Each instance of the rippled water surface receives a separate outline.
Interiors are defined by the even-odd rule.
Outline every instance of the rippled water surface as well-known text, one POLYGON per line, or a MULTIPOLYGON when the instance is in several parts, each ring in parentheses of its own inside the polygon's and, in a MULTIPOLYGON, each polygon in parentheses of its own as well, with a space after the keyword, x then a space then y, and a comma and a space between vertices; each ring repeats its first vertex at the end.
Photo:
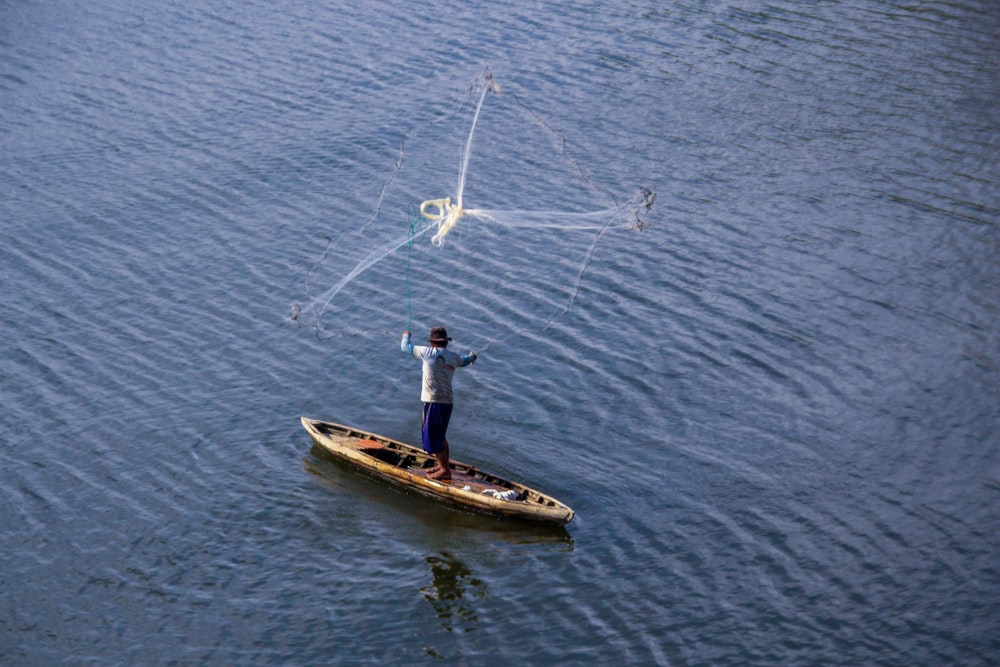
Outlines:
POLYGON ((334 664, 982 665, 1000 663, 1000 372, 1000 12, 994 2, 636 3, 402 3, 0 2, 0 495, 0 661, 4 664, 334 664), (419 440, 419 366, 398 352, 398 332, 446 323, 459 348, 481 351, 479 363, 456 374, 457 405, 449 435, 455 457, 524 481, 572 505, 578 518, 563 529, 544 529, 455 512, 380 485, 312 453, 299 415, 335 420, 411 442, 419 440), (487 67, 501 87, 484 101, 467 172, 465 204, 493 209, 551 211, 555 228, 463 218, 442 247, 404 241, 420 201, 453 195, 474 106, 470 88, 487 67), (566 214, 625 205, 644 188, 656 193, 653 208, 598 231, 566 229, 566 214))

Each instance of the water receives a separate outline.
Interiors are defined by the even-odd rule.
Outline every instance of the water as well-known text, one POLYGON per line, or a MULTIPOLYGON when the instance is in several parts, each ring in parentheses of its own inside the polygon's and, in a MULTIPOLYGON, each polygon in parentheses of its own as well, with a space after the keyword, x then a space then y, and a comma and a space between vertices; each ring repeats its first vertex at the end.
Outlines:
POLYGON ((0 660, 5 664, 706 664, 982 665, 1000 662, 997 556, 1000 497, 998 91, 1000 15, 992 2, 690 3, 540 7, 528 2, 478 7, 433 3, 345 8, 297 3, 0 3, 0 331, 2 335, 0 660), (458 347, 483 352, 475 367, 458 371, 451 439, 454 456, 538 486, 574 507, 578 518, 564 529, 540 529, 454 512, 374 483, 313 455, 298 416, 332 419, 412 442, 418 437, 419 367, 397 352, 411 307, 414 331, 446 323, 458 347), (502 87, 482 107, 464 193, 466 207, 587 212, 648 186, 658 197, 643 230, 516 229, 463 217, 439 249, 423 241, 374 264, 335 295, 318 328, 288 316, 405 231, 419 201, 452 195, 471 116, 466 89, 486 66, 502 87), (557 134, 538 125, 514 94, 557 134))

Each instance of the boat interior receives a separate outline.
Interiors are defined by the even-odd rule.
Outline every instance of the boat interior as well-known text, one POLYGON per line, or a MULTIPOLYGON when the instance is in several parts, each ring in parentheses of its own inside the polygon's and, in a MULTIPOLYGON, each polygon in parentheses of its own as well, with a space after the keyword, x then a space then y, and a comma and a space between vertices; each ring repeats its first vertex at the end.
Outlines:
MULTIPOLYGON (((405 469, 430 469, 436 464, 436 459, 420 450, 410 447, 405 448, 390 441, 375 440, 370 434, 342 428, 332 424, 316 423, 315 428, 326 435, 349 440, 352 447, 368 455, 392 466, 405 469)), ((459 463, 457 468, 453 462, 454 473, 462 475, 466 481, 475 480, 477 489, 491 487, 499 490, 516 488, 510 482, 459 463)), ((552 507, 559 506, 554 500, 530 489, 520 488, 517 500, 526 501, 552 507)))
POLYGON ((364 440, 359 442, 359 450, 392 466, 403 468, 432 468, 435 464, 435 459, 429 456, 406 451, 402 451, 372 440, 364 440))

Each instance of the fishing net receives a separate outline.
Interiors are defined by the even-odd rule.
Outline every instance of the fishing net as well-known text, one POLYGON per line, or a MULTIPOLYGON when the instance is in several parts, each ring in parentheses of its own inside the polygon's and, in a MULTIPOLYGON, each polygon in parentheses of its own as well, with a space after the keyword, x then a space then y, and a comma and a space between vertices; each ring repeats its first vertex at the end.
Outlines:
MULTIPOLYGON (((610 229, 642 230, 647 225, 642 218, 652 207, 656 194, 642 187, 632 198, 622 198, 599 187, 568 152, 566 140, 514 93, 504 93, 489 71, 484 71, 469 88, 469 101, 457 111, 471 110, 471 122, 462 145, 456 186, 452 193, 423 200, 417 205, 411 193, 441 186, 425 179, 414 179, 402 186, 403 196, 389 191, 401 180, 411 136, 407 135, 401 140, 395 167, 381 188, 372 217, 361 228, 356 235, 362 237, 376 224, 388 199, 396 206, 404 203, 409 215, 406 226, 393 226, 396 234, 381 234, 361 252, 353 252, 357 259, 345 269, 339 262, 334 271, 322 271, 328 262, 333 239, 328 240, 326 250, 307 275, 305 305, 293 305, 292 319, 301 325, 315 327, 318 335, 325 331, 324 316, 333 306, 336 297, 362 274, 405 247, 405 282, 408 316, 407 329, 413 325, 410 262, 413 245, 428 236, 431 247, 440 248, 456 228, 472 225, 492 225, 508 230, 551 230, 566 234, 592 233, 591 241, 583 250, 575 282, 563 308, 547 321, 571 309, 600 237, 610 229), (504 96, 549 139, 550 149, 542 151, 542 142, 530 144, 546 155, 533 160, 551 181, 552 150, 563 165, 562 179, 573 193, 566 201, 577 205, 580 192, 587 191, 591 200, 605 204, 585 211, 550 209, 465 207, 465 194, 474 140, 484 104, 490 95, 504 96), (321 293, 313 295, 310 286, 319 277, 338 273, 321 293)), ((433 145, 418 152, 417 174, 440 174, 439 157, 433 145)), ((503 151, 503 141, 488 142, 484 162, 490 162, 490 152, 503 151)), ((489 193, 480 188, 480 196, 503 197, 502 184, 489 193)), ((539 191, 538 198, 552 199, 548 191, 539 191)), ((430 122, 443 123, 454 113, 430 122)), ((490 181, 506 180, 505 175, 495 175, 490 181)))

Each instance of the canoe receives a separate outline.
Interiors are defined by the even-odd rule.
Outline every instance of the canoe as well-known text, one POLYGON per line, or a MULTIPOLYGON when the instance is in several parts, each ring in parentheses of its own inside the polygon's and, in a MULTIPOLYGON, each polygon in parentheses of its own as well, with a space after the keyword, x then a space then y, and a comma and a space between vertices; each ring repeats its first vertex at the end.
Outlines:
POLYGON ((429 478, 426 472, 438 462, 420 448, 349 426, 302 417, 301 422, 315 444, 332 457, 345 461, 376 477, 394 485, 460 508, 496 516, 563 525, 575 518, 573 510, 554 498, 524 485, 480 470, 472 466, 451 460, 451 480, 438 480, 429 478))

